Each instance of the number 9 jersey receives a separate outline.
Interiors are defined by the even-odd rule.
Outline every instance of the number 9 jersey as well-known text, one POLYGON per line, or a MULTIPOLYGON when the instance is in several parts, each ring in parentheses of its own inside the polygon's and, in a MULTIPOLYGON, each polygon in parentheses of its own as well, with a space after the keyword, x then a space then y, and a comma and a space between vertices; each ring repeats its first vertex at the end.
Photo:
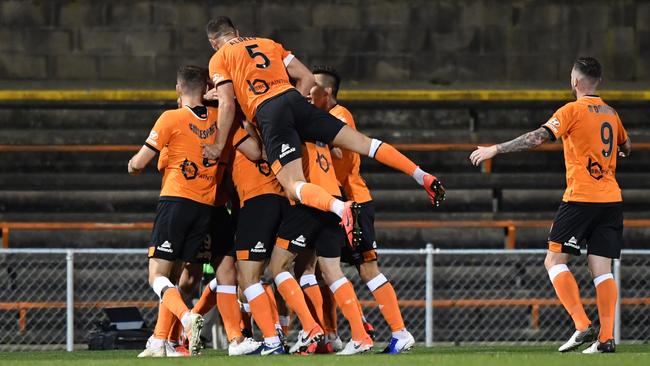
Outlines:
POLYGON ((215 86, 228 81, 232 82, 237 100, 249 121, 253 121, 258 106, 266 100, 292 88, 286 68, 294 57, 290 52, 284 49, 282 45, 269 39, 252 37, 241 37, 231 39, 214 54, 209 63, 209 74, 215 86))
POLYGON ((567 187, 563 197, 564 202, 610 203, 622 201, 621 191, 615 178, 618 150, 618 146, 624 144, 627 140, 627 134, 616 111, 605 103, 600 97, 587 95, 569 103, 558 109, 548 122, 543 125, 549 132, 554 140, 561 137, 563 141, 567 187))

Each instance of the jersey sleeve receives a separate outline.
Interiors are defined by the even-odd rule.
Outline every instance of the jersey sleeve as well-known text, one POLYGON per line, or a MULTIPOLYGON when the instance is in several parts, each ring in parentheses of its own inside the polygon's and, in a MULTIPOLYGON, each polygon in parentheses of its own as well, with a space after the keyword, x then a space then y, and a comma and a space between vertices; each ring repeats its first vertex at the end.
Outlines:
POLYGON ((233 138, 233 146, 234 148, 238 148, 243 142, 247 140, 250 136, 246 130, 242 127, 238 127, 236 131, 233 138))
POLYGON ((573 123, 574 118, 573 117, 572 108, 571 104, 566 104, 566 105, 557 110, 549 120, 545 124, 541 125, 550 132, 554 140, 563 136, 569 131, 573 123))
POLYGON ((225 50, 220 52, 216 52, 212 57, 209 62, 209 75, 215 86, 215 87, 220 84, 232 80, 227 64, 225 56, 225 50))
POLYGON ((289 64, 295 57, 291 52, 291 51, 285 49, 282 44, 276 42, 275 45, 276 47, 279 51, 281 55, 285 69, 289 64))
POLYGON ((172 134, 173 126, 173 119, 169 113, 165 112, 159 117, 145 142, 145 145, 154 150, 159 152, 168 144, 172 134))
POLYGON ((622 123, 621 119, 617 116, 617 122, 618 126, 617 131, 617 145, 621 145, 628 141, 628 136, 626 131, 622 123))

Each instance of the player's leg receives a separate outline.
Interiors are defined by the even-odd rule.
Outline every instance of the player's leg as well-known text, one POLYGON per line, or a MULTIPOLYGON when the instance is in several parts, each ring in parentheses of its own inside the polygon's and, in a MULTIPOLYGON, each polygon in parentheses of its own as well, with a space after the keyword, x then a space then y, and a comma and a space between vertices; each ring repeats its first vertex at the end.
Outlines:
MULTIPOLYGON (((158 315, 152 336, 148 339, 146 349, 137 357, 173 357, 178 353, 180 355, 170 342, 171 339, 178 340, 180 333, 175 330, 180 326, 182 332, 182 326, 178 320, 170 310, 160 302, 158 315)), ((172 271, 169 277, 173 283, 177 283, 184 264, 180 261, 176 261, 172 267, 172 271)))
POLYGON ((582 353, 608 353, 615 352, 614 329, 616 303, 618 298, 618 289, 611 270, 612 259, 619 259, 623 243, 623 214, 621 205, 614 205, 601 209, 602 213, 598 224, 594 229, 589 239, 588 246, 588 264, 596 290, 598 313, 600 325, 600 331, 596 342, 582 353))
POLYGON ((323 328, 325 332, 325 336, 319 351, 322 353, 333 353, 341 351, 344 346, 338 334, 338 329, 337 305, 334 296, 329 287, 325 283, 322 277, 322 273, 319 268, 316 273, 322 298, 323 298, 323 328))
POLYGON ((316 267, 317 259, 315 251, 311 249, 308 249, 301 252, 296 259, 294 268, 294 272, 299 281, 301 287, 305 296, 306 301, 313 316, 321 327, 323 327, 323 300, 316 277, 316 267))

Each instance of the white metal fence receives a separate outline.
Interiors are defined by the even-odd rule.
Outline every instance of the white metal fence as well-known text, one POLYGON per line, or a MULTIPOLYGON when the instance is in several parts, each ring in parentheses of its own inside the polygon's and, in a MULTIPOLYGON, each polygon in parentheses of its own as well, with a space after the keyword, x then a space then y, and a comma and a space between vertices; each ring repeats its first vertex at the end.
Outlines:
MULTIPOLYGON (((557 300, 543 266, 545 250, 436 250, 430 245, 423 249, 405 250, 379 250, 379 262, 383 273, 391 280, 401 302, 402 312, 407 326, 418 342, 431 346, 435 342, 467 343, 546 342, 566 339, 572 331, 572 323, 557 300)), ((104 249, 79 250, 67 249, 1 249, 0 254, 0 350, 63 348, 72 351, 76 344, 85 344, 88 332, 104 317, 102 308, 127 305, 138 306, 150 327, 155 323, 157 299, 147 282, 146 250, 104 249)), ((623 251, 622 264, 615 262, 615 276, 620 288, 621 299, 617 321, 616 339, 627 341, 647 341, 650 337, 650 250, 623 251)), ((587 311, 592 319, 596 319, 595 293, 583 256, 574 261, 570 266, 580 286, 587 311)), ((379 340, 389 340, 390 332, 377 308, 370 306, 365 309, 366 316, 376 329, 379 340)), ((359 298, 367 305, 373 300, 372 295, 361 282, 353 267, 346 267, 346 274, 355 284, 359 298)), ((342 338, 346 339, 350 335, 340 316, 342 338)))

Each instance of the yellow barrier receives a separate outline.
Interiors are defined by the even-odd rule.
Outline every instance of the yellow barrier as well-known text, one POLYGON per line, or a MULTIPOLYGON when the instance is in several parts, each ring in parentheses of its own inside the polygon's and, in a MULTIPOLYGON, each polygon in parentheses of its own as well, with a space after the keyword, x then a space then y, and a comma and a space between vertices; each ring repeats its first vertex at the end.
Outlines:
MULTIPOLYGON (((338 97, 344 101, 428 102, 461 101, 489 102, 500 101, 568 101, 573 98, 569 90, 468 90, 342 90, 338 97)), ((120 102, 158 101, 172 101, 176 99, 176 94, 174 90, 132 90, 116 89, 114 90, 0 90, 0 101, 34 101, 57 102, 75 101, 120 102)), ((604 90, 600 94, 607 100, 632 101, 650 101, 650 90, 604 90)))

